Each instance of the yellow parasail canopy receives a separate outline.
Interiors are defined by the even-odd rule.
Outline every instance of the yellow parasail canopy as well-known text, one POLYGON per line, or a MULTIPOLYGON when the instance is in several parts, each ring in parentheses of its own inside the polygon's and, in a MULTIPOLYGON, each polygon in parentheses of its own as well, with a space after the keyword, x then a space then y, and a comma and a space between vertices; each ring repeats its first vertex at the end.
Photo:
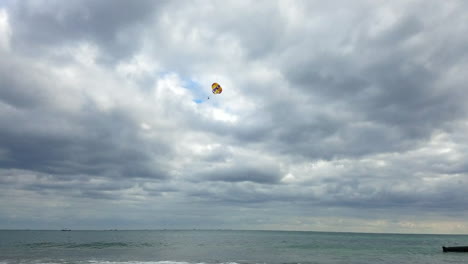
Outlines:
POLYGON ((212 84, 212 90, 213 94, 218 94, 222 93, 222 88, 219 84, 215 82, 215 83, 212 84))

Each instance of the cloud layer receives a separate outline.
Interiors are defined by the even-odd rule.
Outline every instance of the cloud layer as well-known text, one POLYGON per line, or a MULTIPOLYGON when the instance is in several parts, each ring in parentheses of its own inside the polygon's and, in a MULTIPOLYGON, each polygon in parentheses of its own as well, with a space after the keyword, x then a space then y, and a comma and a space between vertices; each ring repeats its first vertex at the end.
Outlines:
POLYGON ((0 207, 0 228, 197 228, 228 228, 441 233, 468 233, 467 218, 468 134, 466 72, 468 67, 467 4, 463 1, 355 1, 351 3, 310 1, 138 1, 7 1, 0 5, 0 207), (206 99, 215 80, 223 86, 223 93, 206 99))

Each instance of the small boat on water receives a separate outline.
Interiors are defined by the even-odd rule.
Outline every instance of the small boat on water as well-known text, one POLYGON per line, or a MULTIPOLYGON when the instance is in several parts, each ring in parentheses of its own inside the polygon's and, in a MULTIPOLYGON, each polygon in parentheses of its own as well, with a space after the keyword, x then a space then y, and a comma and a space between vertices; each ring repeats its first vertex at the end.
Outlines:
POLYGON ((71 229, 70 229, 64 228, 66 229, 61 229, 61 231, 71 231, 71 229))
POLYGON ((443 252, 468 252, 468 246, 461 246, 451 247, 447 247, 443 246, 442 249, 443 247, 443 252))

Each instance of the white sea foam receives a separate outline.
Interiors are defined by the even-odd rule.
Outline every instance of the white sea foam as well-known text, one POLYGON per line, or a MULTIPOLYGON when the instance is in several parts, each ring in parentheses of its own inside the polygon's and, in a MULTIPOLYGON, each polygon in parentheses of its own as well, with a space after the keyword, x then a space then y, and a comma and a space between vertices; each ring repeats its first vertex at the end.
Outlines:
POLYGON ((171 261, 132 261, 122 262, 104 261, 90 261, 87 263, 94 264, 207 264, 205 263, 200 262, 196 262, 190 263, 192 262, 171 261))
MULTIPOLYGON (((200 262, 194 262, 174 261, 129 261, 123 262, 103 261, 97 261, 93 260, 88 262, 84 262, 84 263, 97 264, 208 264, 210 263, 200 262)), ((224 262, 220 263, 215 263, 218 264, 238 264, 240 263, 232 262, 224 262)))
MULTIPOLYGON (((78 264, 209 264, 211 263, 199 262, 195 262, 173 261, 119 261, 105 261, 95 260, 92 260, 88 261, 79 261, 75 263, 78 264)), ((25 264, 55 264, 74 263, 72 262, 63 260, 63 262, 59 260, 55 262, 45 262, 41 260, 31 260, 33 261, 22 262, 25 264)), ((8 264, 17 263, 17 262, 0 261, 0 264, 8 264)), ((240 263, 232 262, 223 262, 219 263, 215 263, 218 264, 238 264, 240 263)))

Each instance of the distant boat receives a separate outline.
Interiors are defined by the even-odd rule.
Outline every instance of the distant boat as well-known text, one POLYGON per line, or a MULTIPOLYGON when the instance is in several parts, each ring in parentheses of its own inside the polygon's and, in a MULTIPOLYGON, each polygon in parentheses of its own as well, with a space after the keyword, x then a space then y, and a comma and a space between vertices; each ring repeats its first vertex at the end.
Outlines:
POLYGON ((71 231, 71 229, 68 229, 64 228, 66 229, 61 229, 61 231, 71 231))
POLYGON ((443 247, 443 252, 468 252, 468 246, 461 246, 451 247, 447 247, 443 246, 442 249, 443 247))

